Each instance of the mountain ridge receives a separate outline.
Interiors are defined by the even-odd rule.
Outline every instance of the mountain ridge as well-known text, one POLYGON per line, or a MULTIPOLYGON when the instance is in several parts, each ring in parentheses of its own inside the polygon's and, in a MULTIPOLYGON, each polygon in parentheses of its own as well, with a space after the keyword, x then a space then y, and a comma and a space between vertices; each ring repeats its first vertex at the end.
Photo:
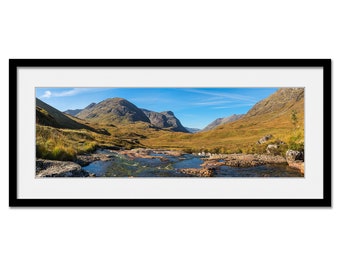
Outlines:
POLYGON ((75 115, 75 117, 85 120, 92 121, 100 121, 101 123, 118 124, 125 124, 132 123, 140 121, 141 122, 148 123, 158 128, 165 129, 178 132, 189 132, 182 125, 179 119, 175 115, 172 111, 156 112, 150 110, 144 109, 139 108, 134 104, 125 99, 116 97, 117 98, 109 98, 102 101, 98 103, 92 103, 75 115))
POLYGON ((145 109, 141 109, 144 113, 149 119, 151 123, 152 124, 157 127, 164 129, 164 128, 179 132, 185 132, 185 133, 189 132, 181 123, 179 119, 175 117, 175 115, 172 111, 156 112, 145 109))
POLYGON ((199 132, 202 132, 214 129, 215 128, 220 125, 231 122, 235 121, 239 119, 245 115, 243 114, 234 114, 232 115, 227 117, 219 118, 216 119, 205 127, 199 132))

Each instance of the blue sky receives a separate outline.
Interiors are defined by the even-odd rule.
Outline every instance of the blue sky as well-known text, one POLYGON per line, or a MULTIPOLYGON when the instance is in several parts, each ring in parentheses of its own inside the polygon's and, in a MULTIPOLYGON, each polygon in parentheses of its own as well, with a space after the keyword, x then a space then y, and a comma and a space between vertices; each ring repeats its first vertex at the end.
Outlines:
POLYGON ((245 113, 255 104, 275 92, 279 88, 88 88, 84 87, 70 88, 61 88, 45 87, 43 88, 36 88, 36 97, 59 110, 64 111, 68 109, 81 109, 93 102, 97 103, 108 98, 112 98, 117 97, 124 98, 133 103, 138 107, 158 112, 167 111, 172 111, 185 127, 203 128, 217 118, 229 116, 233 114, 240 114, 245 113))

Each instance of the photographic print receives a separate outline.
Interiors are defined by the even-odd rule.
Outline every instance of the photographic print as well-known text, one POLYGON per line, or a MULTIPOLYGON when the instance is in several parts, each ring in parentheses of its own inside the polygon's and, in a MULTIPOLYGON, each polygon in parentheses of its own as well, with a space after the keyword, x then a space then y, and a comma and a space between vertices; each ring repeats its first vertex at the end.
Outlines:
POLYGON ((304 177, 304 87, 288 88, 282 87, 260 88, 94 88, 61 88, 45 87, 36 89, 36 177, 304 177))
POLYGON ((9 181, 9 206, 120 207, 331 207, 331 128, 328 124, 331 117, 331 59, 9 59, 10 128, 9 145, 10 176, 9 181))

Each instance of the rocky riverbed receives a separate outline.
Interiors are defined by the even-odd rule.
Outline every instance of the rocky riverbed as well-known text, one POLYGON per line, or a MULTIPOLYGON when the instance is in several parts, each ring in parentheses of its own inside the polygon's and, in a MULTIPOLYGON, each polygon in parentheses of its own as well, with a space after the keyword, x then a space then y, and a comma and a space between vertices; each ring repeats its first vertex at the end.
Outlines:
MULTIPOLYGON (((259 176, 283 176, 287 175, 284 168, 288 165, 304 174, 304 163, 298 152, 287 152, 287 157, 258 154, 218 154, 206 156, 201 156, 189 154, 179 151, 144 149, 120 150, 114 150, 105 149, 99 150, 92 154, 78 155, 75 162, 67 161, 55 161, 38 159, 36 162, 36 177, 78 177, 101 176, 173 176, 171 177, 184 176, 209 177, 216 176, 228 176, 227 168, 236 168, 234 169, 229 169, 232 176, 240 174, 259 176), (270 169, 276 167, 275 171, 270 169), (283 165, 280 167, 273 165, 283 165)), ((289 172, 288 176, 295 175, 289 172)))

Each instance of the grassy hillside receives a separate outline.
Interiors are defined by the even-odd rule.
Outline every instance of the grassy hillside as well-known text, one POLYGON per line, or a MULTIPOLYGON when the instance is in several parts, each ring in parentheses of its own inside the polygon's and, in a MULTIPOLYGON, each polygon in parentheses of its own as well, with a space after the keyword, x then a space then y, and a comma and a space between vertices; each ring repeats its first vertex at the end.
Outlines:
POLYGON ((77 122, 73 120, 58 110, 38 99, 36 99, 36 121, 38 124, 50 126, 59 128, 78 129, 84 129, 88 128, 87 126, 77 122))
POLYGON ((71 115, 66 115, 58 110, 47 104, 36 98, 36 123, 40 125, 66 129, 84 129, 98 133, 109 135, 105 128, 94 128, 90 126, 88 122, 82 120, 75 117, 71 115))
MULTIPOLYGON (((118 126, 94 123, 89 123, 92 130, 105 130, 107 133, 101 132, 103 133, 94 132, 89 129, 83 129, 77 130, 71 129, 57 128, 36 124, 36 154, 37 158, 42 158, 58 160, 75 160, 77 154, 81 154, 93 151, 98 148, 120 148, 129 149, 141 147, 151 147, 142 143, 142 141, 149 137, 157 137, 158 135, 166 137, 176 132, 151 128, 149 124, 141 122, 124 124, 118 126)), ((75 121, 83 122, 80 119, 74 118, 75 121)))
POLYGON ((295 149, 304 148, 304 107, 303 88, 296 91, 289 91, 286 89, 277 92, 270 97, 258 103, 243 117, 236 121, 219 126, 213 130, 192 134, 172 134, 169 136, 159 136, 155 137, 151 136, 147 139, 142 141, 144 144, 155 147, 174 148, 184 149, 195 152, 202 151, 207 151, 217 153, 252 153, 263 152, 267 144, 277 141, 282 141, 287 144, 281 148, 283 152, 287 147, 295 149), (258 139, 268 134, 273 134, 273 139, 264 145, 257 144, 258 139), (292 118, 293 113, 296 118, 295 124, 292 118), (287 96, 287 91, 291 94, 287 96))

